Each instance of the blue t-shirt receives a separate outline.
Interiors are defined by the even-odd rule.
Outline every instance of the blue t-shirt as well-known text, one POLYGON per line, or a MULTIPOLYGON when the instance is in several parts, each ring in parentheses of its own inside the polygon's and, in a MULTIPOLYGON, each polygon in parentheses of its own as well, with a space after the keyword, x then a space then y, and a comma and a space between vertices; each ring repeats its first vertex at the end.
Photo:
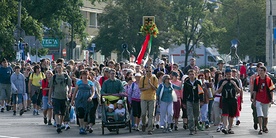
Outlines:
MULTIPOLYGON (((93 85, 94 87, 94 83, 92 81, 88 80, 88 85, 92 87, 93 85)), ((76 85, 84 84, 82 83, 84 82, 80 79, 78 80, 77 81, 76 85)))
POLYGON ((0 67, 0 77, 1 75, 0 79, 0 83, 5 84, 11 84, 10 78, 13 72, 12 68, 11 67, 3 68, 5 67, 0 67))

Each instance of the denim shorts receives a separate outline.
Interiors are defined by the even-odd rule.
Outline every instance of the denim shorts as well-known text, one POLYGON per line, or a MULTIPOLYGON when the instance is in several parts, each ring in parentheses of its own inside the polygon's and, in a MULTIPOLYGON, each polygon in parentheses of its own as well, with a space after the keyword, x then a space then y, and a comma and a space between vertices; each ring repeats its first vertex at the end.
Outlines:
POLYGON ((21 94, 12 94, 12 103, 15 104, 19 104, 23 103, 23 95, 21 94))
POLYGON ((42 100, 43 102, 43 107, 42 105, 43 110, 52 109, 53 108, 51 104, 50 106, 48 103, 48 96, 43 96, 42 100))

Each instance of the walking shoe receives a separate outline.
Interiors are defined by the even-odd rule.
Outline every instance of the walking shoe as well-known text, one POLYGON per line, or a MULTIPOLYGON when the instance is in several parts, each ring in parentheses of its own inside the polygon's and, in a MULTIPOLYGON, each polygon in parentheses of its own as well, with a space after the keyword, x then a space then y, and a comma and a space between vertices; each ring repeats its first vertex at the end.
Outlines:
POLYGON ((152 135, 154 133, 152 131, 148 131, 148 135, 152 135))
POLYGON ((172 132, 172 129, 170 128, 168 128, 168 132, 172 132))
POLYGON ((174 128, 174 124, 172 122, 170 125, 170 129, 173 129, 174 128))
POLYGON ((44 124, 47 124, 47 117, 44 117, 44 124))
POLYGON ((146 128, 146 126, 144 124, 142 127, 142 132, 145 132, 146 128))
POLYGON ((49 120, 48 123, 48 125, 52 125, 51 120, 49 120))
POLYGON ((221 130, 221 128, 217 128, 216 132, 220 132, 221 130))
POLYGON ((253 127, 256 131, 258 129, 258 125, 256 124, 255 123, 253 127))
POLYGON ((37 109, 36 114, 36 115, 40 115, 37 109))
POLYGON ((160 128, 159 124, 156 124, 156 128, 159 129, 160 128))
POLYGON ((20 115, 21 117, 24 113, 24 109, 21 109, 20 111, 20 115))
POLYGON ((183 126, 184 129, 186 130, 188 127, 187 123, 184 123, 183 126))
POLYGON ((16 111, 13 111, 13 115, 16 116, 16 111))
POLYGON ((262 130, 259 130, 258 135, 262 135, 262 130))
POLYGON ((221 130, 224 134, 228 134, 228 132, 224 129, 226 128, 222 128, 222 130, 221 130))
POLYGON ((209 122, 205 122, 205 129, 211 128, 210 127, 209 122))
POLYGON ((228 134, 234 134, 234 130, 233 132, 230 128, 228 131, 228 134))
POLYGON ((57 131, 56 129, 57 133, 61 133, 62 132, 61 127, 62 126, 58 124, 57 127, 57 131))
POLYGON ((68 124, 65 125, 65 130, 66 130, 70 129, 70 125, 68 124))
POLYGON ((84 128, 80 128, 79 134, 84 135, 86 135, 87 134, 84 128))
POLYGON ((1 108, 1 112, 4 112, 4 108, 1 108))
POLYGON ((263 131, 263 132, 268 133, 268 130, 266 126, 264 126, 263 131))
POLYGON ((236 125, 240 125, 240 121, 238 119, 236 122, 236 125))
POLYGON ((174 130, 177 131, 178 131, 178 126, 174 126, 174 130))

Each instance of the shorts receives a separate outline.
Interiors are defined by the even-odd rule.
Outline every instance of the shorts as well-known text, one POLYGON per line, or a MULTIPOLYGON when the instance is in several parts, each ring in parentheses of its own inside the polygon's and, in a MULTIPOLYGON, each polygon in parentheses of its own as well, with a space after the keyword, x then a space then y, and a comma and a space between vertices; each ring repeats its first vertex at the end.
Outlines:
POLYGON ((228 99, 222 98, 222 116, 224 116, 235 117, 237 109, 237 100, 234 98, 228 99))
POLYGON ((262 117, 267 118, 268 117, 268 113, 269 105, 271 104, 265 104, 258 101, 256 101, 256 105, 257 117, 262 117))
POLYGON ((60 115, 64 116, 65 114, 65 112, 67 108, 67 104, 65 103, 67 103, 67 99, 53 99, 55 98, 52 99, 53 105, 52 103, 53 107, 54 114, 60 115))
POLYGON ((33 104, 40 105, 42 100, 42 92, 40 91, 38 92, 36 92, 31 98, 33 104))
POLYGON ((12 94, 12 103, 15 104, 22 104, 23 102, 23 95, 21 94, 12 94))
POLYGON ((10 100, 11 98, 11 84, 2 84, 1 82, 0 87, 0 100, 10 100))
POLYGON ((141 105, 139 101, 133 101, 132 99, 131 105, 133 117, 136 117, 140 118, 141 114, 141 105))
POLYGON ((42 106, 43 110, 52 109, 53 107, 53 106, 48 104, 48 96, 43 96, 42 100, 43 104, 42 106))

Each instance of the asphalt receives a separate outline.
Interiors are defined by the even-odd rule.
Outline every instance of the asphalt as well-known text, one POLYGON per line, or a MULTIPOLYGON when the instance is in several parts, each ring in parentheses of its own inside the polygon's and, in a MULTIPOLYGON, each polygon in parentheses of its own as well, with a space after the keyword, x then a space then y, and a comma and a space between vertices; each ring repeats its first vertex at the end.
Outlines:
MULTIPOLYGON (((0 113, 0 138, 38 138, 67 137, 110 137, 119 138, 126 137, 137 138, 160 137, 172 138, 177 137, 183 137, 206 138, 234 137, 245 138, 252 138, 259 137, 276 138, 276 106, 273 104, 269 110, 269 121, 268 125, 269 133, 265 133, 262 135, 258 135, 258 130, 253 130, 252 111, 250 105, 249 97, 249 93, 245 91, 244 98, 244 102, 242 105, 242 110, 240 119, 241 123, 239 126, 234 125, 233 130, 236 134, 228 134, 226 135, 221 132, 216 132, 216 127, 212 126, 208 129, 204 131, 198 131, 197 135, 190 136, 189 131, 182 128, 182 123, 179 124, 179 130, 168 133, 162 133, 162 129, 156 129, 153 133, 153 135, 148 135, 147 133, 143 132, 132 131, 132 134, 126 129, 123 128, 119 130, 119 134, 116 134, 116 132, 109 132, 105 127, 105 135, 102 135, 101 120, 99 119, 96 120, 96 124, 94 127, 94 132, 86 135, 79 135, 79 130, 76 124, 71 124, 71 129, 70 129, 59 134, 57 134, 56 129, 52 126, 45 125, 43 122, 43 115, 33 116, 32 111, 28 111, 21 116, 18 115, 14 116, 12 111, 5 111, 4 113, 0 113)), ((179 122, 182 122, 181 118, 179 122)), ((40 111, 41 115, 43 113, 40 111)))

